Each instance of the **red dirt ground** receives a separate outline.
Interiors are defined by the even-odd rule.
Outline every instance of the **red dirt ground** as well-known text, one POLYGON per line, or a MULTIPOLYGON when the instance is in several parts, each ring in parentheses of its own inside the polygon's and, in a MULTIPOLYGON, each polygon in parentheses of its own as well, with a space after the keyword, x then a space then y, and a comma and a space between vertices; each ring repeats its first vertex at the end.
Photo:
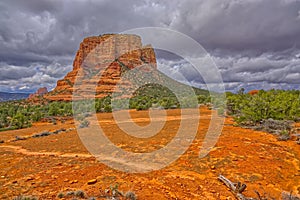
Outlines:
MULTIPOLYGON (((36 123, 30 128, 19 130, 0 132, 0 139, 5 141, 0 147, 0 199, 10 199, 18 195, 34 195, 42 199, 56 199, 59 192, 73 191, 80 189, 85 191, 88 196, 97 196, 112 185, 118 184, 121 191, 134 191, 140 200, 181 199, 235 199, 231 192, 216 178, 221 174, 233 181, 239 181, 247 184, 247 190, 243 193, 247 196, 256 197, 255 190, 279 200, 282 191, 291 191, 295 194, 300 193, 300 146, 294 141, 278 141, 275 136, 267 133, 245 129, 233 126, 234 122, 231 118, 227 118, 221 135, 216 145, 208 155, 200 160, 198 156, 202 144, 203 138, 207 131, 212 111, 202 107, 197 136, 187 151, 176 161, 163 169, 147 173, 133 174, 117 171, 99 162, 86 150, 78 136, 73 121, 71 120, 55 125, 48 123, 36 123), (69 130, 59 134, 17 141, 11 141, 17 136, 28 136, 45 131, 54 131, 63 128, 69 130), (98 181, 90 186, 86 183, 93 178, 98 181)), ((108 130, 107 136, 117 145, 128 151, 137 152, 149 152, 160 148, 167 144, 174 136, 180 122, 180 110, 167 110, 168 119, 162 131, 149 139, 138 139, 122 133, 113 120, 112 114, 106 113, 96 114, 103 129, 108 130)), ((147 125, 149 121, 147 111, 132 111, 131 115, 139 125, 147 125)))

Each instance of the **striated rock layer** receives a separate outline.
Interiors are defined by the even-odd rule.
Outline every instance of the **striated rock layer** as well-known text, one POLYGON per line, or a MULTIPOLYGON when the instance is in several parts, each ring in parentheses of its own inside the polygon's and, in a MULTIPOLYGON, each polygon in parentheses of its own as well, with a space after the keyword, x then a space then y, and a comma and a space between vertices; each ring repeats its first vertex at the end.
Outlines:
MULTIPOLYGON (((122 73, 137 67, 145 65, 154 69, 156 69, 156 59, 154 51, 151 45, 143 46, 140 37, 136 35, 122 34, 105 34, 105 35, 89 37, 84 39, 81 43, 73 64, 73 70, 66 75, 63 79, 58 81, 56 88, 44 97, 50 100, 65 100, 67 101, 72 100, 74 91, 81 96, 76 98, 87 98, 91 97, 102 98, 114 92, 116 84, 118 84, 121 78, 122 73)), ((123 82, 124 87, 130 87, 130 83, 123 82)))

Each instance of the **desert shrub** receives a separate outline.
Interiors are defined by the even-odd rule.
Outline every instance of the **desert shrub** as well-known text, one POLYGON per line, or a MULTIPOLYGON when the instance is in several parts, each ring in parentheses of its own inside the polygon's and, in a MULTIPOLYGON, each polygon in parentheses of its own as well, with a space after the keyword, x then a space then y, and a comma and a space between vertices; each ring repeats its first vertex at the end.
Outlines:
POLYGON ((110 190, 113 198, 117 198, 121 196, 124 196, 122 192, 120 190, 119 192, 118 185, 117 183, 116 185, 112 186, 110 186, 110 190))
POLYGON ((66 196, 71 196, 75 195, 75 191, 68 191, 67 193, 66 191, 66 196))
POLYGON ((260 123, 261 125, 260 130, 263 130, 271 133, 280 134, 284 133, 288 134, 291 129, 292 129, 292 121, 286 120, 282 120, 266 119, 262 119, 260 123))
POLYGON ((74 192, 74 195, 77 197, 81 198, 85 198, 86 195, 84 191, 80 190, 78 190, 74 192))
POLYGON ((128 191, 127 193, 126 191, 125 197, 126 199, 131 200, 137 200, 137 198, 134 192, 130 191, 128 191))
POLYGON ((15 136, 15 141, 24 140, 26 140, 26 138, 21 136, 15 136))
POLYGON ((225 114, 225 109, 224 108, 221 108, 217 109, 217 112, 219 116, 224 116, 225 114))
POLYGON ((90 122, 89 121, 85 119, 86 120, 84 120, 80 123, 79 128, 84 128, 89 126, 90 122))
POLYGON ((31 196, 27 196, 19 195, 21 196, 14 197, 13 200, 38 200, 38 198, 31 196))
POLYGON ((57 194, 57 197, 60 198, 64 198, 65 195, 63 195, 65 194, 61 192, 57 194))
POLYGON ((38 133, 33 135, 32 138, 36 138, 48 136, 52 134, 54 134, 48 131, 44 131, 46 132, 38 133))
POLYGON ((43 118, 50 118, 56 116, 71 116, 73 112, 72 109, 72 104, 69 102, 48 102, 44 104, 42 100, 41 105, 32 104, 24 100, 15 101, 3 102, 0 103, 0 131, 8 130, 9 129, 11 130, 23 128, 30 127, 32 123, 40 120, 43 118))
POLYGON ((11 125, 19 129, 25 127, 27 123, 28 123, 26 118, 25 115, 20 112, 17 112, 19 113, 15 113, 17 114, 13 116, 11 123, 11 125))
POLYGON ((51 119, 53 125, 57 125, 57 120, 54 118, 51 119))
POLYGON ((284 130, 284 131, 281 132, 278 138, 279 141, 286 141, 290 139, 291 137, 289 133, 289 132, 284 130))
POLYGON ((262 122, 262 120, 272 119, 275 120, 287 120, 298 121, 300 118, 300 91, 293 90, 289 91, 279 90, 272 90, 268 91, 260 90, 257 94, 253 95, 247 94, 241 91, 237 94, 227 93, 227 107, 228 113, 234 116, 236 120, 239 124, 257 124, 262 122))

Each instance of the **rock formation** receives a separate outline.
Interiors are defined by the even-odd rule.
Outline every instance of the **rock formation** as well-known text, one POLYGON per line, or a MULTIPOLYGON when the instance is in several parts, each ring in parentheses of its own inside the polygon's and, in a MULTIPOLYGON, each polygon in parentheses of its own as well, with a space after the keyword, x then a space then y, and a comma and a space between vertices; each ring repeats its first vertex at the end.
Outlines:
POLYGON ((250 95, 255 95, 259 93, 259 90, 252 90, 248 92, 250 95))
POLYGON ((51 100, 72 100, 72 94, 76 91, 86 98, 87 97, 92 97, 101 98, 110 94, 114 91, 116 85, 119 81, 122 73, 138 66, 147 65, 156 69, 156 59, 154 51, 151 45, 142 46, 141 38, 137 35, 121 34, 105 34, 105 35, 89 37, 84 39, 80 46, 73 63, 73 70, 66 75, 63 79, 58 81, 56 88, 44 97, 51 100))
POLYGON ((41 87, 43 88, 39 88, 35 93, 31 94, 30 94, 28 98, 31 99, 36 98, 34 97, 42 96, 48 93, 48 91, 46 87, 41 87))

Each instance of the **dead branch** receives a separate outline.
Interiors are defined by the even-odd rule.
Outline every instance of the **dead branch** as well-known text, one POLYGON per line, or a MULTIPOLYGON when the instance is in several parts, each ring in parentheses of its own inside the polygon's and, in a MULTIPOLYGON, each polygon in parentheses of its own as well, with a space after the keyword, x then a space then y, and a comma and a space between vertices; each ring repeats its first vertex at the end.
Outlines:
POLYGON ((246 197, 241 193, 244 192, 247 186, 245 185, 247 184, 241 184, 240 182, 234 183, 230 181, 230 180, 225 177, 221 175, 219 175, 218 180, 220 180, 222 182, 228 187, 238 200, 257 200, 256 198, 252 198, 246 197))

